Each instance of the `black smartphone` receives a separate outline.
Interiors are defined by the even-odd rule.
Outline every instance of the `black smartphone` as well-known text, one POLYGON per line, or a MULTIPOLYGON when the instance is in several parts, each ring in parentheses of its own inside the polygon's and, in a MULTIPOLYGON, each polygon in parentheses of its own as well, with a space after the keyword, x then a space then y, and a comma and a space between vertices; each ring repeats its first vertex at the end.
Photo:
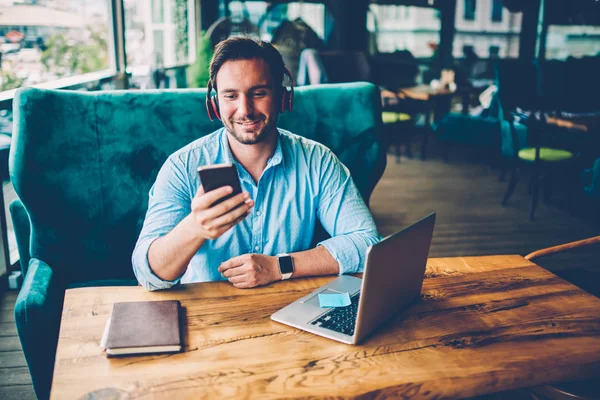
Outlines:
POLYGON ((216 201, 212 206, 216 205, 242 192, 241 186, 236 167, 231 162, 226 164, 216 164, 199 167, 198 170, 199 176, 205 193, 216 189, 223 186, 230 186, 234 189, 232 193, 216 201))

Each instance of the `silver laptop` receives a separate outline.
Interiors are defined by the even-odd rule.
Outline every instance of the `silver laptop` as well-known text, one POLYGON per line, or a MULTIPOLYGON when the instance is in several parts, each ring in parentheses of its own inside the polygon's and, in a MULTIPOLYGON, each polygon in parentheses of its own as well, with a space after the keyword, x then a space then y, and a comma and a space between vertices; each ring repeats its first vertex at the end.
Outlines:
POLYGON ((272 320, 328 338, 350 344, 357 344, 385 322, 389 321, 410 303, 414 299, 420 295, 435 221, 435 212, 418 222, 384 239, 370 248, 367 253, 367 259, 362 279, 347 275, 343 275, 271 315, 272 320), (344 294, 349 293, 351 304, 345 307, 320 308, 319 294, 344 294))

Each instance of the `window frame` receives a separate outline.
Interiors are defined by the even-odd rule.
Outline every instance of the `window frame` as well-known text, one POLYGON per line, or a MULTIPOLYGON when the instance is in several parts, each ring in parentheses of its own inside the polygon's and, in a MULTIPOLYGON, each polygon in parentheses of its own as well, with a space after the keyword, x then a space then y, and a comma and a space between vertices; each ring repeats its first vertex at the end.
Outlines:
MULTIPOLYGON (((109 56, 109 64, 107 69, 88 73, 75 75, 33 85, 27 87, 50 89, 79 89, 99 86, 106 83, 115 82, 118 89, 125 89, 132 74, 128 69, 126 53, 125 30, 124 0, 105 0, 107 7, 107 26, 108 30, 107 43, 107 49, 109 56)), ((169 70, 184 68, 195 62, 196 52, 196 36, 198 32, 198 12, 199 1, 191 0, 188 3, 188 56, 186 62, 178 62, 165 68, 169 70)), ((12 100, 18 88, 0 91, 0 110, 12 109, 12 100)))

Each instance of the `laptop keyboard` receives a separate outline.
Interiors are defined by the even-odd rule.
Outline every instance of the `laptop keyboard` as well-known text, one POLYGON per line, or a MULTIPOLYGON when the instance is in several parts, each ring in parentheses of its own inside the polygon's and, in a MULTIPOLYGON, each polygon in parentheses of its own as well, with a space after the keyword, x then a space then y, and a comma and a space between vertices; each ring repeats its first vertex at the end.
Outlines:
POLYGON ((355 329, 360 292, 352 296, 350 305, 345 307, 336 307, 322 315, 318 318, 311 322, 311 324, 347 335, 352 336, 355 329))

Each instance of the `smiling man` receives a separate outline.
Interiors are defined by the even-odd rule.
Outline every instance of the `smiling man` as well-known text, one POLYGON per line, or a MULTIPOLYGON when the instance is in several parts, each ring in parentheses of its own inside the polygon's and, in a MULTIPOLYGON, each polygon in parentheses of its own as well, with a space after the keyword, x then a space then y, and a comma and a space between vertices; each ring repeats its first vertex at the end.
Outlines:
POLYGON ((379 241, 375 224, 347 169, 326 146, 275 127, 280 111, 291 109, 292 92, 283 86, 285 67, 280 53, 268 42, 238 36, 224 41, 216 46, 210 68, 210 79, 207 106, 209 114, 222 120, 224 127, 187 145, 170 156, 161 169, 149 195, 149 206, 143 228, 132 257, 134 270, 139 282, 149 290, 166 289, 178 283, 201 282, 227 279, 239 289, 264 285, 278 280, 305 276, 359 272, 363 268, 367 247, 379 241), (230 162, 236 166, 244 192, 216 205, 216 201, 231 193, 232 187, 228 186, 205 193, 197 173, 197 167, 230 162), (332 237, 310 249, 317 220, 332 237), (216 92, 216 98, 209 98, 212 86, 216 92))

